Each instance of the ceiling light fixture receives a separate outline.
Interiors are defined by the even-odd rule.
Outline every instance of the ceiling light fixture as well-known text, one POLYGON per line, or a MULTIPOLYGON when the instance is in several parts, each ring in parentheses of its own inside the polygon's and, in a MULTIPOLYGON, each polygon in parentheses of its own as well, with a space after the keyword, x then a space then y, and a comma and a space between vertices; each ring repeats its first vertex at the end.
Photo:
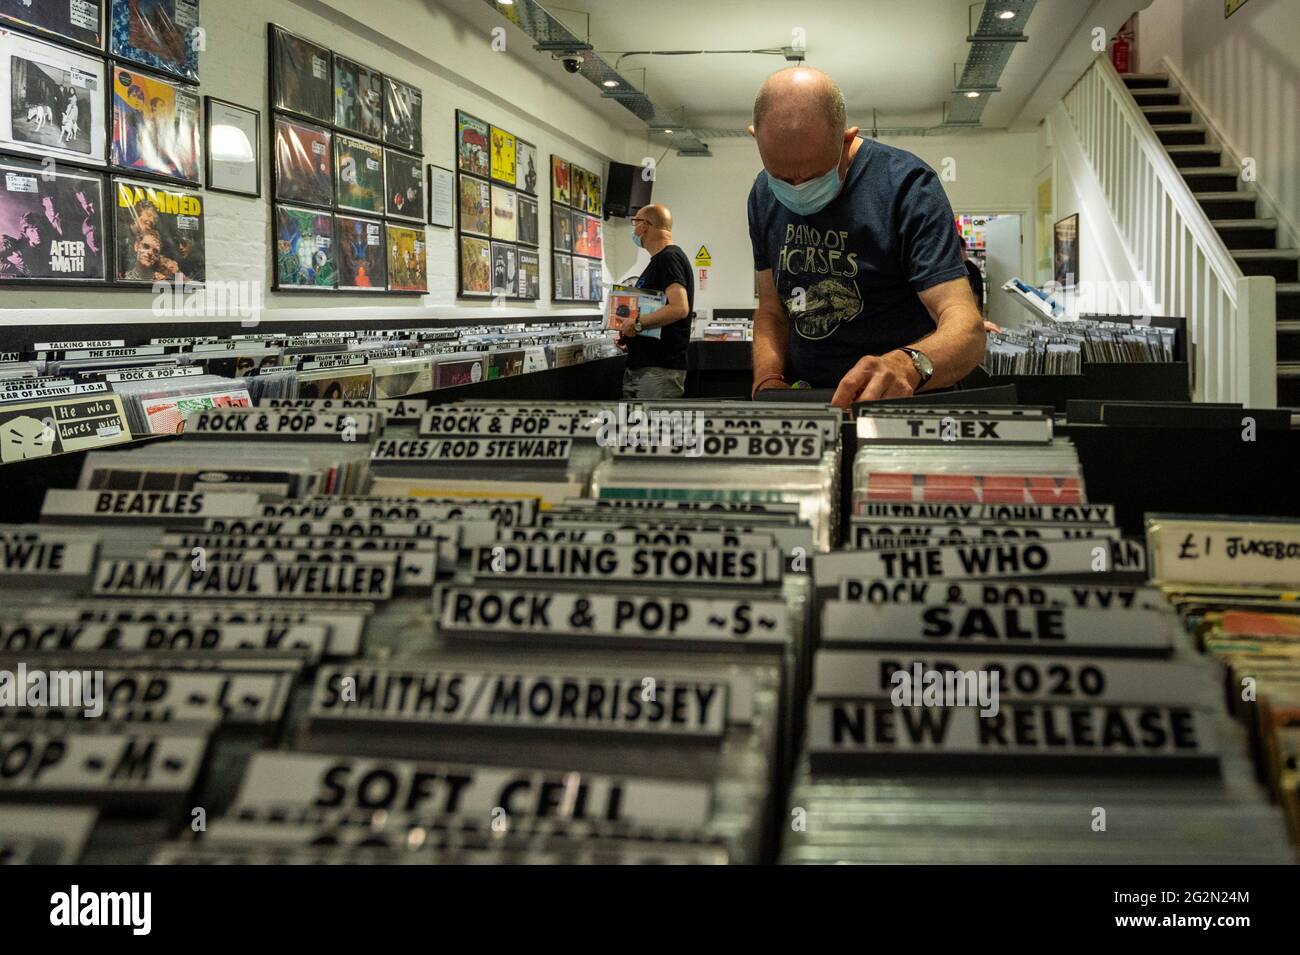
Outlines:
POLYGON ((613 88, 619 86, 618 80, 608 79, 603 82, 603 86, 609 88, 613 88))
POLYGON ((965 94, 967 98, 978 98, 980 94, 978 91, 970 91, 965 94))
POLYGON ((1002 10, 997 15, 999 19, 1006 20, 1013 19, 1016 15, 1015 11, 1009 10, 1002 10))

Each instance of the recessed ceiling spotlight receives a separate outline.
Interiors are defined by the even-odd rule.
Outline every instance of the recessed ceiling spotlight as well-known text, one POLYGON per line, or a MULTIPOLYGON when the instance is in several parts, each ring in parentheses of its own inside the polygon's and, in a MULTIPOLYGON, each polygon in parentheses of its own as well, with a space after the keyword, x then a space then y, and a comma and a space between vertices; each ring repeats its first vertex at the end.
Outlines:
POLYGON ((965 94, 967 98, 978 98, 980 94, 978 91, 969 91, 965 94))
POLYGON ((603 86, 609 88, 613 88, 619 85, 618 81, 611 79, 603 81, 603 86))
POLYGON ((1016 15, 1015 11, 1009 10, 1002 10, 997 15, 999 19, 1006 20, 1013 19, 1016 15))
POLYGON ((513 5, 514 0, 495 0, 499 5, 508 6, 513 5))

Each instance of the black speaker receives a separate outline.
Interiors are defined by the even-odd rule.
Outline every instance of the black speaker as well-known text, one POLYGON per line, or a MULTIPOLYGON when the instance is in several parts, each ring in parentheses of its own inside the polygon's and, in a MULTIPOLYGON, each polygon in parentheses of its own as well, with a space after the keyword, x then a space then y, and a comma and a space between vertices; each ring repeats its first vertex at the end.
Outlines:
POLYGON ((639 209, 650 203, 654 181, 643 178, 643 167, 615 162, 611 162, 608 173, 604 208, 605 218, 634 216, 639 209))

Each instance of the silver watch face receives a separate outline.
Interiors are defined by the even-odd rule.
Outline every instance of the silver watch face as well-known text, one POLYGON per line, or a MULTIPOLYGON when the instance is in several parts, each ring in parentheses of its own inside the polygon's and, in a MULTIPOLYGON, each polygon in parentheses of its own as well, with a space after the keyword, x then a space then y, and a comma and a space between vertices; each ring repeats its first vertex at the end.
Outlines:
POLYGON ((915 350, 910 350, 909 353, 912 359, 914 366, 923 380, 927 380, 933 375, 934 369, 932 362, 925 354, 915 350))

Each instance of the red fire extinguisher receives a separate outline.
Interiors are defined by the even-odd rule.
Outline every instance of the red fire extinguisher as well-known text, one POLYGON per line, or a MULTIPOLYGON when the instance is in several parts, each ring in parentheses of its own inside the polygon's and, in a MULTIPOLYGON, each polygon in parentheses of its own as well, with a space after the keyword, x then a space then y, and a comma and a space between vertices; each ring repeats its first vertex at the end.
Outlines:
POLYGON ((1111 45, 1110 52, 1113 65, 1117 72, 1123 74, 1131 72, 1131 46, 1129 40, 1121 34, 1116 36, 1111 45))

